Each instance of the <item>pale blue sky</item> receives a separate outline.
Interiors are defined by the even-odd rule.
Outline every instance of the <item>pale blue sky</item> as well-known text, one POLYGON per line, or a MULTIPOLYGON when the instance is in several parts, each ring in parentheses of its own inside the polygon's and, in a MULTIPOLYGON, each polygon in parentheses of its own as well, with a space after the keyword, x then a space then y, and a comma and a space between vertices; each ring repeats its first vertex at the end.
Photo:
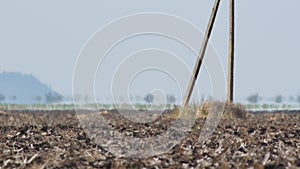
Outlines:
MULTIPOLYGON (((80 50, 91 35, 102 26, 111 21, 125 15, 141 12, 163 12, 179 16, 191 22, 202 30, 205 30, 213 3, 213 0, 192 0, 188 1, 178 0, 154 0, 148 1, 134 0, 80 1, 68 0, 64 1, 55 0, 47 1, 30 0, 22 1, 11 0, 7 1, 0 0, 0 71, 15 71, 33 74, 56 90, 64 94, 70 95, 72 91, 72 76, 75 63, 80 50)), ((237 1, 236 6, 236 66, 235 97, 237 101, 241 101, 250 94, 257 93, 265 97, 271 97, 277 94, 292 95, 300 94, 300 80, 297 75, 300 70, 300 32, 299 11, 300 1, 296 0, 281 1, 267 0, 263 1, 257 0, 237 1)), ((218 52, 225 67, 227 67, 228 17, 228 1, 222 1, 211 40, 218 52)))

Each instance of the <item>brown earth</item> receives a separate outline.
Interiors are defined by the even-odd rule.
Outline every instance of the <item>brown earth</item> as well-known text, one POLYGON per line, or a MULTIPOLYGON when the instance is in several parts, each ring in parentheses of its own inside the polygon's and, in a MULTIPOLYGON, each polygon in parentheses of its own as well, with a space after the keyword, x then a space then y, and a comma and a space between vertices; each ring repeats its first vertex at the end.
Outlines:
MULTIPOLYGON (((203 143, 199 143, 197 139, 205 118, 206 117, 199 117, 186 138, 182 141, 181 145, 177 145, 170 150, 170 152, 144 159, 122 158, 118 158, 95 143, 93 139, 89 138, 80 126, 74 111, 36 111, 25 110, 23 111, 12 111, 0 112, 0 168, 226 168, 252 168, 256 169, 267 168, 300 168, 300 111, 288 112, 283 111, 270 113, 264 112, 258 112, 254 113, 246 112, 233 113, 224 115, 218 126, 211 137, 203 143)), ((132 123, 124 118, 115 111, 101 111, 103 115, 114 129, 119 131, 126 135, 134 137, 150 137, 161 134, 172 124, 172 111, 165 111, 163 116, 155 121, 148 124, 144 124, 132 123)), ((89 117, 91 112, 79 114, 79 118, 84 118, 89 117)))

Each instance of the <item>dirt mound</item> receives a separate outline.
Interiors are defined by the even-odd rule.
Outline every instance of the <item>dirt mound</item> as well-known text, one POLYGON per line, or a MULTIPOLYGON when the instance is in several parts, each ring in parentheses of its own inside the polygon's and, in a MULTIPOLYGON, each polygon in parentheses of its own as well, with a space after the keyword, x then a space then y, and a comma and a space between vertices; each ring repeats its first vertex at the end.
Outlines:
POLYGON ((217 105, 221 106, 221 108, 220 108, 224 117, 229 118, 238 118, 245 119, 249 116, 251 116, 251 114, 247 111, 243 105, 234 103, 224 103, 213 101, 207 100, 209 101, 204 101, 198 108, 198 117, 202 117, 208 115, 209 112, 211 112, 211 108, 212 108, 217 105))

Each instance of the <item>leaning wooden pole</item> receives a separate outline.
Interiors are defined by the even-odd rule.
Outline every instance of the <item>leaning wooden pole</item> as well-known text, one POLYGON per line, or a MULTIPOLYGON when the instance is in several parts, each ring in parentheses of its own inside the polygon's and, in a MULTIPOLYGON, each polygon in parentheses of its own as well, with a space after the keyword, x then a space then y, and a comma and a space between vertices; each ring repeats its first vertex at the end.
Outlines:
POLYGON ((231 103, 233 102, 234 86, 234 55, 235 35, 234 37, 235 31, 235 0, 230 0, 229 3, 230 12, 229 15, 229 44, 228 63, 228 83, 227 98, 227 102, 231 103))
POLYGON ((220 0, 215 0, 214 7, 213 7, 209 22, 204 36, 203 39, 199 55, 198 56, 194 69, 192 76, 186 91, 182 105, 182 107, 186 107, 189 102, 191 95, 193 91, 194 86, 198 76, 200 68, 201 68, 202 61, 204 57, 209 39, 211 34, 216 17, 220 2, 220 0))

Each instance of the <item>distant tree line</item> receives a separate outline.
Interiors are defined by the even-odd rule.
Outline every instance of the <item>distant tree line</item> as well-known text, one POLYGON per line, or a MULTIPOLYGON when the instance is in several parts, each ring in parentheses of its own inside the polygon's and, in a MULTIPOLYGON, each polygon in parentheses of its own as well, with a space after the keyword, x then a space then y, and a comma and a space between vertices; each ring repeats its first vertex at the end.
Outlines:
MULTIPOLYGON (((63 96, 55 92, 50 92, 45 94, 44 99, 46 103, 50 103, 61 102, 63 100, 63 96)), ((43 101, 43 97, 41 96, 37 96, 32 100, 38 102, 39 102, 43 101)), ((7 100, 7 97, 5 95, 1 94, 0 95, 0 102, 3 102, 7 100)), ((17 96, 14 95, 9 97, 9 100, 14 101, 18 100, 17 96)))
POLYGON ((0 102, 5 100, 5 96, 1 94, 0 95, 0 102))
MULTIPOLYGON (((260 94, 254 94, 252 95, 251 95, 246 98, 249 103, 253 103, 254 104, 260 102, 262 99, 263 98, 258 95, 260 94)), ((276 103, 282 103, 286 98, 280 94, 276 95, 275 95, 272 100, 276 103)), ((289 102, 296 102, 300 103, 300 96, 295 97, 293 96, 289 96, 288 99, 289 102)))
MULTIPOLYGON (((144 101, 149 104, 152 104, 154 100, 154 95, 150 93, 149 93, 144 97, 144 101)), ((176 97, 173 95, 167 95, 166 98, 167 104, 174 104, 176 101, 176 97)))
POLYGON ((50 92, 45 95, 46 103, 50 103, 61 102, 63 98, 62 95, 59 94, 55 92, 50 92))

